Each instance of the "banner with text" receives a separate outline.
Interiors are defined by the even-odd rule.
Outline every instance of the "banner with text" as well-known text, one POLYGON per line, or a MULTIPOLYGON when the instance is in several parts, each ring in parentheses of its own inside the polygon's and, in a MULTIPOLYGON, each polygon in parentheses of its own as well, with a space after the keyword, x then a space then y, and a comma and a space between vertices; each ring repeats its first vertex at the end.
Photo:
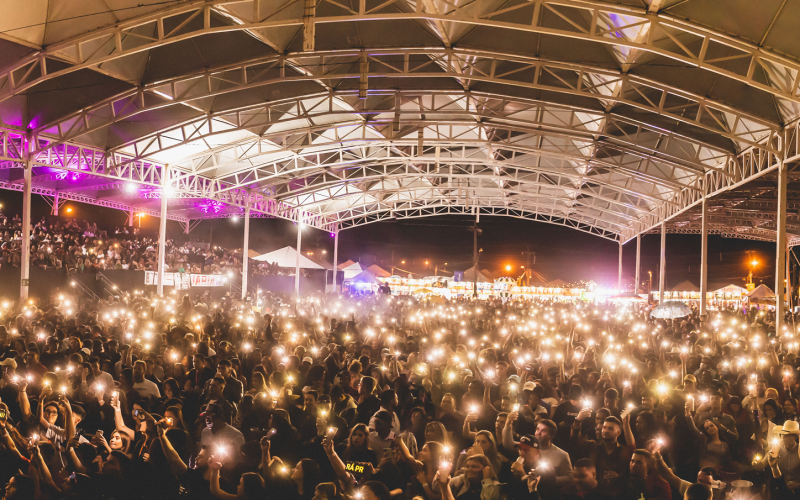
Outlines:
MULTIPOLYGON (((164 273, 164 286, 176 286, 180 289, 188 289, 191 287, 218 287, 225 286, 225 277, 221 275, 185 274, 187 273, 164 273)), ((153 271, 145 271, 145 285, 158 285, 158 273, 153 271)))

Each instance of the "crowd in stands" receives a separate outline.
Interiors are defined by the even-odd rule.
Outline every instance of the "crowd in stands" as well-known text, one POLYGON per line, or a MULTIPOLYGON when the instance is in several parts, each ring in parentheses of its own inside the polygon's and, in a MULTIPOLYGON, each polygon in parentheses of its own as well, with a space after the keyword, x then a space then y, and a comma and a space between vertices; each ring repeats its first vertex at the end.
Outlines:
POLYGON ((49 300, 4 306, 0 338, 0 479, 6 486, 4 499, 96 499, 458 500, 641 499, 797 498, 800 489, 798 344, 794 327, 776 333, 774 314, 757 309, 732 309, 672 321, 649 319, 649 305, 633 309, 613 305, 548 301, 450 301, 437 305, 407 297, 342 297, 331 295, 270 301, 268 314, 253 313, 249 301, 211 301, 206 294, 167 299, 137 294, 89 302, 55 293, 49 300))
MULTIPOLYGON (((109 269, 148 271, 156 271, 158 240, 156 236, 148 237, 141 234, 139 228, 123 227, 110 231, 98 229, 97 224, 85 221, 48 216, 33 224, 31 238, 31 265, 44 269, 68 270, 79 273, 93 273, 109 269)), ((175 240, 166 239, 165 271, 198 274, 241 274, 242 268, 241 249, 236 250, 226 249, 220 246, 199 245, 188 242, 179 245, 175 240)), ((6 223, 7 230, 0 232, 0 267, 19 267, 21 255, 21 220, 18 215, 6 223)), ((273 263, 250 260, 249 268, 252 275, 294 275, 295 270, 279 268, 273 263)))

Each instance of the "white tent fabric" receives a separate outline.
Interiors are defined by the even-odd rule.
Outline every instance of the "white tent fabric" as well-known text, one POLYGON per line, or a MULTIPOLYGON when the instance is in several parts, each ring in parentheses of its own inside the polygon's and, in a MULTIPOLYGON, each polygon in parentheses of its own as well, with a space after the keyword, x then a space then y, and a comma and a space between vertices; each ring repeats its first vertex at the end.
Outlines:
MULTIPOLYGON (((478 272, 477 281, 481 283, 493 282, 491 276, 487 270, 482 270, 478 272)), ((475 275, 474 266, 464 271, 463 275, 462 280, 466 282, 471 282, 475 280, 475 275)))
POLYGON ((757 287, 751 292, 746 295, 752 300, 755 299, 773 299, 774 301, 775 296, 774 292, 770 288, 763 284, 762 284, 757 287))
POLYGON ((350 278, 344 278, 344 284, 355 283, 382 284, 373 274, 368 271, 364 271, 350 278))
POLYGON ((353 262, 353 263, 346 267, 340 268, 344 273, 344 279, 346 280, 354 277, 368 269, 357 262, 353 262))
MULTIPOLYGON (((297 252, 293 247, 289 246, 267 253, 255 257, 253 260, 271 263, 284 268, 292 268, 296 267, 297 252)), ((300 257, 300 268, 307 269, 324 269, 324 268, 301 254, 300 257)))

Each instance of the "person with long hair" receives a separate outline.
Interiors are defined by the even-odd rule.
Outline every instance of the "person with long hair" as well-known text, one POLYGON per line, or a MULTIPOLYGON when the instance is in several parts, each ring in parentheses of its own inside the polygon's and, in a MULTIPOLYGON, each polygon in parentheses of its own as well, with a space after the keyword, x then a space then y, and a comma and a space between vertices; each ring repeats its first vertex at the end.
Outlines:
POLYGON ((337 452, 343 461, 348 462, 357 462, 370 463, 375 467, 379 466, 376 452, 368 447, 368 439, 369 431, 365 424, 359 423, 353 427, 347 440, 340 446, 340 450, 337 452))
MULTIPOLYGON (((479 498, 482 500, 499 500, 501 485, 497 478, 489 459, 483 455, 474 455, 466 459, 465 468, 463 473, 452 478, 448 486, 456 499, 465 496, 465 498, 479 498)), ((433 486, 433 491, 440 494, 442 485, 437 480, 433 486)))
POLYGON ((289 477, 295 488, 296 496, 289 500, 312 500, 315 494, 316 486, 321 482, 321 474, 319 466, 316 461, 305 458, 298 462, 296 466, 292 469, 289 477))
POLYGON ((459 454, 455 467, 455 475, 463 473, 467 464, 467 460, 473 456, 482 455, 488 459, 495 476, 500 473, 501 462, 496 443, 494 437, 490 431, 483 430, 476 433, 474 444, 459 454))

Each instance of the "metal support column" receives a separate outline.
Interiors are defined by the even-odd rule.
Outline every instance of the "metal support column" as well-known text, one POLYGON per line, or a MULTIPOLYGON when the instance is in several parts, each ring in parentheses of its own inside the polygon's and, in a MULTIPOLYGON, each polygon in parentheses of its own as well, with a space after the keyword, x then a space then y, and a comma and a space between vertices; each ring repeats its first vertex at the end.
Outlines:
POLYGON ((618 270, 618 283, 617 288, 618 292, 616 293, 621 293, 622 289, 622 284, 623 266, 622 261, 623 263, 623 246, 622 241, 619 241, 619 247, 618 270))
POLYGON ((244 300, 247 294, 249 265, 249 239, 250 217, 250 198, 248 198, 245 210, 244 233, 244 238, 242 256, 243 261, 242 284, 242 299, 244 300))
POLYGON ((338 249, 339 229, 337 228, 334 234, 334 243, 333 266, 333 292, 336 293, 338 264, 338 249))
POLYGON ((299 297, 300 277, 300 264, 301 246, 302 226, 303 228, 302 216, 298 210, 297 233, 297 245, 295 277, 295 293, 297 297, 299 297))
POLYGON ((700 316, 707 314, 708 270, 708 252, 707 203, 707 194, 706 183, 704 179, 703 186, 703 197, 701 205, 701 259, 700 282, 700 316))
POLYGON ((634 293, 639 294, 640 292, 640 268, 641 246, 641 235, 637 235, 636 240, 636 259, 635 282, 634 293))
POLYGON ((168 179, 168 170, 169 166, 165 165, 163 172, 163 177, 161 193, 160 222, 158 249, 158 258, 157 295, 163 296, 164 277, 165 257, 165 242, 167 215, 167 211, 168 179))
POLYGON ((59 193, 60 192, 56 191, 53 198, 52 212, 51 212, 53 216, 58 216, 59 210, 59 193))
POLYGON ((30 137, 28 136, 26 140, 23 186, 22 226, 21 251, 21 275, 20 298, 20 305, 29 298, 30 279, 30 237, 31 225, 30 221, 31 213, 31 193, 32 159, 30 137))
MULTIPOLYGON (((784 153, 782 152, 779 164, 778 173, 777 213, 776 226, 777 237, 776 246, 775 290, 776 300, 776 335, 780 337, 783 333, 785 324, 784 315, 785 315, 784 294, 786 275, 786 262, 787 236, 786 232, 788 168, 785 161, 784 153)), ((785 149, 785 144, 782 144, 782 148, 785 149)))
POLYGON ((128 221, 127 225, 130 227, 134 227, 134 223, 135 209, 132 208, 128 213, 128 221))
POLYGON ((661 226, 661 239, 660 256, 659 279, 659 304, 663 303, 664 299, 664 294, 666 282, 665 276, 666 268, 665 258, 666 236, 666 231, 665 222, 662 221, 661 226))

